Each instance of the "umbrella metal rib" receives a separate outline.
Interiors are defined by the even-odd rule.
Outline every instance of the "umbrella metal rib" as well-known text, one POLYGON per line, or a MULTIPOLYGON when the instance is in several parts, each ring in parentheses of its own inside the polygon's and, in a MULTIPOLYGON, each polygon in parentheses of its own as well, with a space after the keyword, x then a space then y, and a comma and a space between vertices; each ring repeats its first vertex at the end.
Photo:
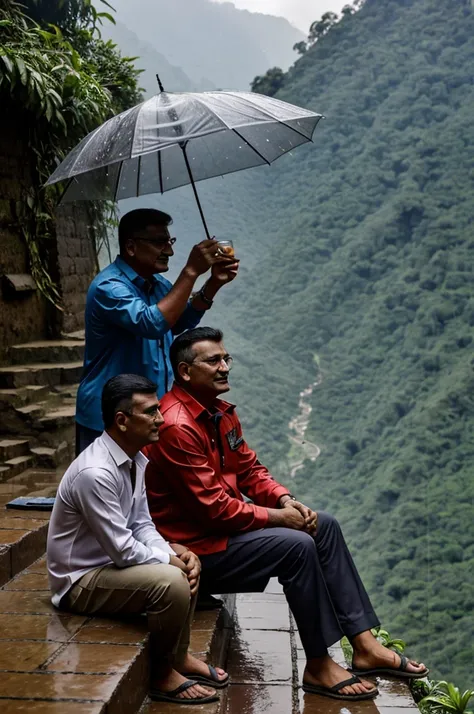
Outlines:
POLYGON ((76 200, 120 199, 170 190, 190 182, 207 238, 210 236, 196 187, 198 181, 262 165, 269 165, 304 142, 310 142, 321 115, 277 99, 246 92, 166 93, 160 84, 160 94, 109 120, 83 140, 64 160, 48 180, 48 185, 63 180, 67 183, 61 201, 76 200), (156 152, 156 163, 151 156, 156 152))

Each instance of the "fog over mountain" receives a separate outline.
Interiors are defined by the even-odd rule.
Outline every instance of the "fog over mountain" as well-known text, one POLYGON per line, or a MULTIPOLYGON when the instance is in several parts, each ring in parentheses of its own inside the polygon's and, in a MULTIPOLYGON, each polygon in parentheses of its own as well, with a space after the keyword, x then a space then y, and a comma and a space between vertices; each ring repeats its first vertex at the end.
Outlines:
MULTIPOLYGON (((292 24, 306 33, 314 20, 319 19, 322 14, 328 11, 339 12, 345 3, 340 0, 312 0, 312 3, 307 0, 232 0, 232 4, 241 9, 246 9, 252 12, 259 12, 278 16, 282 16, 289 20, 292 24)), ((213 2, 224 3, 228 3, 230 0, 213 0, 213 2)))
MULTIPOLYGON (((119 41, 123 35, 122 25, 138 36, 140 43, 145 43, 166 57, 167 62, 183 70, 195 88, 204 89, 220 88, 245 90, 256 75, 265 73, 269 67, 279 66, 286 70, 298 57, 292 48, 294 44, 304 39, 304 35, 284 18, 254 13, 237 9, 230 3, 220 4, 206 0, 133 0, 115 0, 117 27, 109 26, 105 29, 105 35, 119 41)), ((166 87, 171 91, 182 88, 171 85, 166 87)), ((141 54, 137 45, 137 50, 130 49, 134 55, 141 54)), ((153 71, 160 72, 161 66, 156 66, 153 71)))

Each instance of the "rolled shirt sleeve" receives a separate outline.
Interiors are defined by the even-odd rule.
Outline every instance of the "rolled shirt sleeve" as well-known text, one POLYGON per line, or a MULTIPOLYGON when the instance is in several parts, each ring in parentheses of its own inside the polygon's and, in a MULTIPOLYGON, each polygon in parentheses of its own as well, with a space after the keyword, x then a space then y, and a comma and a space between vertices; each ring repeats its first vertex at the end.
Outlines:
POLYGON ((186 330, 195 328, 200 322, 206 311, 201 311, 194 308, 191 302, 188 302, 187 307, 179 319, 172 328, 173 335, 177 335, 186 330))
POLYGON ((140 337, 152 339, 162 338, 171 328, 156 304, 149 306, 142 297, 136 295, 130 286, 119 280, 110 280, 98 286, 95 295, 94 318, 111 323, 140 337))

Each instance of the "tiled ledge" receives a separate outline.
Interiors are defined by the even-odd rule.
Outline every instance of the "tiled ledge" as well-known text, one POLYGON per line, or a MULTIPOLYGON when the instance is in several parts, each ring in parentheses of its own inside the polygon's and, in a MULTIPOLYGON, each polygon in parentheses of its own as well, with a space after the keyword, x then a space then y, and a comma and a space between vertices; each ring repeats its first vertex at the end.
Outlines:
POLYGON ((42 555, 45 551, 49 517, 49 513, 40 512, 30 513, 19 511, 0 511, 0 586, 5 584, 13 577, 18 574, 42 555))
MULTIPOLYGON (((121 620, 71 615, 57 611, 51 604, 47 581, 45 557, 43 557, 0 589, 0 709, 3 714, 57 714, 133 714, 139 710, 146 697, 149 672, 148 634, 145 617, 121 620)), ((230 635, 230 624, 219 611, 197 612, 192 628, 191 647, 192 652, 215 663, 222 662, 230 635)), ((229 607, 234 603, 230 598, 229 607)))
MULTIPOLYGON (((271 581, 265 593, 237 595, 235 622, 236 630, 229 649, 227 664, 227 669, 231 677, 231 685, 222 697, 219 714, 261 714, 266 711, 275 714, 419 714, 406 681, 393 678, 378 678, 379 695, 373 700, 356 702, 342 701, 303 692, 301 684, 305 663, 305 658, 300 639, 280 586, 276 581, 271 581)), ((331 648, 330 653, 334 660, 342 666, 347 667, 342 648, 338 645, 331 648)), ((162 714, 158 709, 149 714, 162 714)), ((208 714, 216 714, 211 710, 208 714)))
POLYGON ((44 511, 6 509, 5 504, 19 496, 54 496, 62 473, 62 469, 54 470, 31 469, 11 479, 6 483, 0 484, 0 587, 33 563, 44 554, 46 547, 47 530, 50 516, 50 512, 44 511))

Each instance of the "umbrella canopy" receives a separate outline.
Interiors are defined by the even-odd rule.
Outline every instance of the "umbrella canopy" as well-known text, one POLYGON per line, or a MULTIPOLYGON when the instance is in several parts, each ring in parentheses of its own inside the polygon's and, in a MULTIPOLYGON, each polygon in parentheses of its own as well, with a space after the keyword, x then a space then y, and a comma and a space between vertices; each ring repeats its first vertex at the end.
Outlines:
POLYGON ((47 185, 60 181, 68 181, 62 201, 108 199, 119 200, 147 194, 160 193, 191 183, 205 179, 270 163, 292 149, 311 140, 321 115, 269 97, 249 92, 170 93, 163 92, 109 120, 85 137, 68 155, 48 180, 47 185))

